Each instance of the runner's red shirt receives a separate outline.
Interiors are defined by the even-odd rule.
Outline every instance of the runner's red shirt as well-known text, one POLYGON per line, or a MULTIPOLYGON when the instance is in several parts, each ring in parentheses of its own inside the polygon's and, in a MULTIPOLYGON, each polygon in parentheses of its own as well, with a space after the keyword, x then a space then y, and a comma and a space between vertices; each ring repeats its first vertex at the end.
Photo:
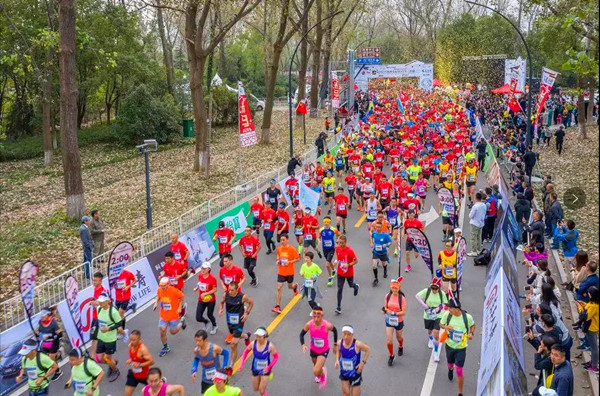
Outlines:
POLYGON ((303 231, 306 240, 306 235, 308 234, 312 235, 312 240, 316 239, 316 235, 317 229, 310 227, 311 226, 318 226, 319 224, 318 220, 315 216, 309 215, 305 215, 303 218, 302 223, 304 228, 303 231))
POLYGON ((336 207, 335 212, 336 210, 336 214, 343 215, 347 215, 348 211, 349 197, 344 194, 339 194, 334 197, 336 207))
POLYGON ((117 302, 130 300, 131 296, 131 288, 128 289, 123 292, 123 288, 129 286, 135 282, 136 278, 134 274, 127 270, 123 270, 119 276, 116 281, 115 288, 115 296, 117 302))
POLYGON ((285 231, 289 231, 289 225, 290 217, 289 213, 285 210, 283 209, 279 209, 276 213, 278 222, 277 227, 280 232, 285 231))
POLYGON ((406 199, 403 203, 402 205, 405 210, 413 210, 418 214, 420 202, 418 198, 413 198, 411 199, 406 199))
MULTIPOLYGON (((234 282, 239 283, 244 276, 242 269, 234 265, 233 264, 229 270, 226 266, 221 267, 219 273, 219 277, 222 283, 229 286, 229 283, 234 282)), ((237 291, 241 292, 241 286, 237 291)))
POLYGON ((261 213, 263 212, 264 208, 264 206, 263 205, 259 203, 255 203, 250 206, 251 214, 252 212, 253 219, 260 219, 261 217, 261 213))
MULTIPOLYGON (((202 298, 200 297, 201 293, 209 291, 217 287, 217 282, 216 277, 209 273, 205 279, 201 272, 198 276, 198 280, 197 284, 198 288, 198 301, 202 301, 202 298)), ((216 302, 216 293, 212 295, 212 299, 206 302, 216 302)))
POLYGON ((337 246, 335 250, 338 263, 337 275, 341 277, 354 277, 354 266, 348 266, 347 264, 352 262, 356 259, 356 255, 352 248, 345 246, 344 248, 337 246))
POLYGON ((351 174, 350 174, 346 176, 344 180, 348 187, 349 192, 350 191, 354 191, 356 189, 357 179, 355 175, 351 174))
POLYGON ((256 253, 257 249, 260 244, 259 240, 255 236, 252 235, 248 236, 244 236, 239 239, 239 244, 242 248, 244 257, 252 257, 256 253))
MULTIPOLYGON (((183 242, 179 241, 178 240, 175 244, 171 244, 170 248, 171 252, 173 252, 175 260, 184 260, 182 259, 187 256, 188 250, 186 246, 183 242)), ((187 259, 186 261, 185 265, 186 263, 187 265, 187 259)))
POLYGON ((392 184, 386 181, 387 182, 380 183, 378 186, 378 190, 382 198, 388 200, 390 199, 393 187, 392 184))
POLYGON ((235 238, 235 234, 233 230, 229 228, 225 227, 224 228, 215 230, 214 234, 217 238, 219 254, 222 254, 231 252, 231 245, 228 243, 235 238))
POLYGON ((164 263, 163 270, 165 276, 169 277, 169 283, 179 289, 183 289, 184 283, 183 277, 178 279, 179 280, 171 279, 184 273, 187 268, 187 265, 184 265, 181 261, 175 260, 172 264, 164 263))
POLYGON ((261 217, 262 217, 264 227, 264 231, 271 232, 275 230, 276 213, 272 208, 268 207, 267 209, 263 210, 261 217))

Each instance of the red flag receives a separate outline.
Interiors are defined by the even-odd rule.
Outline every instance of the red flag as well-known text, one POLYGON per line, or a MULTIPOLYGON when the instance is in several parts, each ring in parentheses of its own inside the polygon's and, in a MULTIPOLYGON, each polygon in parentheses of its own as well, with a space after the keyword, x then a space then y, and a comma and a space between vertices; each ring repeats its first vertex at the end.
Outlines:
POLYGON ((242 82, 238 80, 238 117, 240 140, 242 147, 245 147, 257 144, 258 140, 254 125, 242 82))
POLYGON ((513 97, 508 101, 508 107, 510 110, 511 111, 515 113, 522 112, 523 110, 518 101, 513 97))

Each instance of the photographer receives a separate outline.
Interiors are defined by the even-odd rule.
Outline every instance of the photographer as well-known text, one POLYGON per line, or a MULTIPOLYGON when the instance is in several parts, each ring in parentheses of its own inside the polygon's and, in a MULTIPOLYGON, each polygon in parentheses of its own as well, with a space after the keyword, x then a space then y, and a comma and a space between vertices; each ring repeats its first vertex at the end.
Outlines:
POLYGON ((532 392, 532 396, 540 396, 539 389, 540 387, 545 386, 544 381, 545 376, 549 375, 552 370, 553 364, 550 357, 550 352, 552 347, 557 341, 552 336, 546 335, 540 338, 540 345, 537 350, 534 356, 534 365, 535 369, 540 371, 537 384, 532 392))

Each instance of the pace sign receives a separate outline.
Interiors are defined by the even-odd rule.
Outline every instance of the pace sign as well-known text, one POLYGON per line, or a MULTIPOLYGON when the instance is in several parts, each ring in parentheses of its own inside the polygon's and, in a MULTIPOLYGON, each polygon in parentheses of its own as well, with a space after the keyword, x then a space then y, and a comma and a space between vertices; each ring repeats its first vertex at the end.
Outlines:
POLYGON ((375 47, 368 47, 366 48, 360 48, 356 50, 356 63, 360 65, 381 64, 380 52, 379 48, 375 47))

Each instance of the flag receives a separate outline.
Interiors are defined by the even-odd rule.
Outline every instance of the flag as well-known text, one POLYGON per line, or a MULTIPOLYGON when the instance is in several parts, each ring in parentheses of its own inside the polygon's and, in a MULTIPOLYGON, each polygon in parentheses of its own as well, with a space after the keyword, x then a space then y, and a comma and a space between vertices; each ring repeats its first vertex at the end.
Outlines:
POLYGON ((547 99, 554 84, 556 78, 559 73, 545 67, 544 66, 542 73, 540 91, 538 98, 537 108, 535 118, 532 125, 537 126, 538 119, 543 110, 543 107, 547 99))
POLYGON ((430 244, 426 235, 420 229, 412 227, 408 227, 406 230, 407 236, 411 241, 416 248, 419 254, 422 258, 424 262, 429 269, 433 276, 433 259, 430 244))
POLYGON ((372 115, 374 110, 374 106, 372 101, 369 101, 369 104, 366 112, 362 119, 362 122, 367 122, 368 118, 372 115))
POLYGON ((28 260, 23 263, 21 267, 19 279, 20 279, 19 286, 23 306, 28 318, 28 321, 35 337, 37 338, 37 334, 33 326, 32 319, 31 319, 34 313, 34 298, 35 282, 38 272, 38 266, 32 261, 28 260))
POLYGON ((397 100, 397 102, 398 110, 403 114, 404 114, 404 110, 402 102, 399 97, 397 100))
POLYGON ((134 249, 133 245, 128 241, 123 241, 116 245, 112 250, 109 255, 107 271, 107 275, 109 282, 109 289, 114 291, 118 278, 124 269, 129 263, 132 257, 134 249))
POLYGON ((332 108, 339 108, 340 106, 340 90, 338 77, 336 72, 332 71, 331 78, 331 102, 332 108))
POLYGON ((296 109, 296 113, 299 114, 305 115, 308 113, 306 105, 304 100, 301 100, 298 104, 297 108, 296 109))
POLYGON ((246 147, 254 145, 258 142, 257 136, 253 122, 242 81, 238 81, 238 122, 241 146, 246 147))
POLYGON ((516 113, 518 112, 522 112, 522 108, 518 102, 515 98, 515 91, 516 91, 521 69, 521 61, 518 64, 510 68, 511 77, 509 87, 510 85, 510 95, 508 101, 508 106, 509 110, 516 113))
POLYGON ((67 277, 64 283, 64 294, 66 302, 68 308, 73 322, 76 328, 77 332, 79 338, 72 338, 71 343, 74 347, 83 348, 85 340, 83 334, 83 329, 81 319, 81 307, 78 299, 79 293, 78 281, 72 276, 67 277))

